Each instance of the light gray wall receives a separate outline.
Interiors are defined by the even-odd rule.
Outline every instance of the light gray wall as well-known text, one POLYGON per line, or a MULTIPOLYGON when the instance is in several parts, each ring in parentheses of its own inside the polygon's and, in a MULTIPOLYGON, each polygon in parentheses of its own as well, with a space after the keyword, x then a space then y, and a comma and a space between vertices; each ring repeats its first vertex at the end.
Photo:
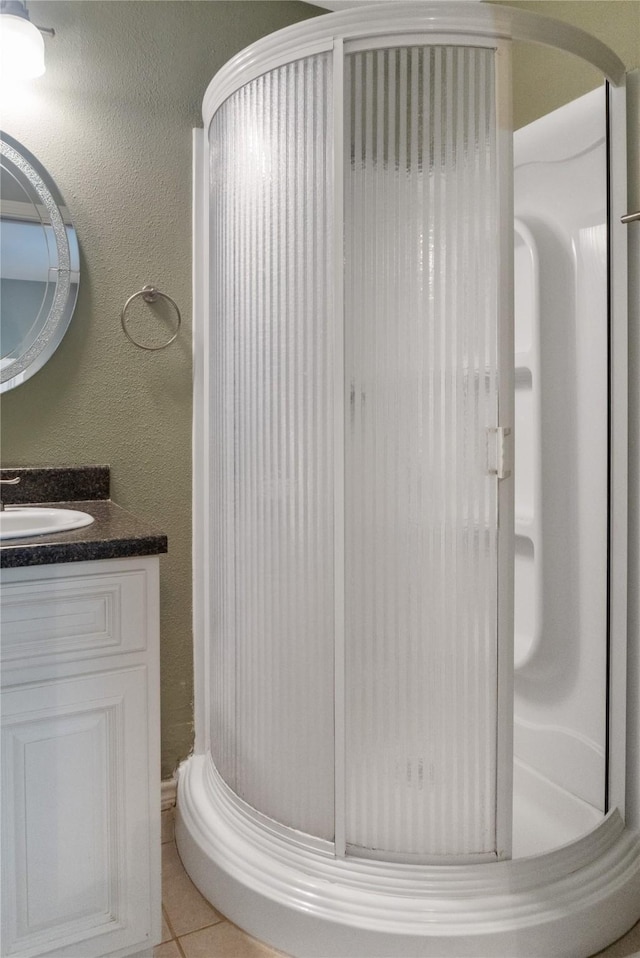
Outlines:
POLYGON ((9 466, 109 463, 112 468, 112 498, 124 507, 152 521, 169 536, 169 555, 161 559, 163 776, 167 776, 191 748, 193 719, 191 594, 191 128, 202 125, 199 106, 211 77, 233 54, 262 35, 323 11, 297 2, 164 2, 36 0, 28 5, 34 23, 55 28, 55 39, 46 39, 47 73, 24 89, 2 94, 2 127, 35 154, 57 182, 73 216, 81 249, 81 283, 78 305, 68 334, 50 362, 30 380, 2 397, 2 465, 9 466), (150 354, 136 348, 122 334, 119 316, 126 298, 150 282, 174 297, 185 318, 178 341, 166 350, 150 354))

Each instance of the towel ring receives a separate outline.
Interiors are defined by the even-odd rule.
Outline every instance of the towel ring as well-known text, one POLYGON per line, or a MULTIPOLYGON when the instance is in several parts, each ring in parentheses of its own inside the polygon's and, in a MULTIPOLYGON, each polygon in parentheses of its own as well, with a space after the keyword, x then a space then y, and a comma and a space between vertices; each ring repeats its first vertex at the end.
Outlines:
POLYGON ((145 285, 142 289, 130 296, 124 304, 121 314, 121 323, 124 333, 131 342, 140 348, 149 351, 154 351, 166 348, 176 340, 181 324, 181 314, 179 308, 176 303, 172 298, 155 287, 151 285, 145 285), (160 296, 170 303, 174 308, 176 312, 178 321, 176 329, 173 335, 164 343, 158 346, 149 346, 141 343, 134 339, 127 328, 126 322, 127 316, 127 310, 131 303, 138 297, 142 297, 145 302, 150 303, 155 303, 160 296))

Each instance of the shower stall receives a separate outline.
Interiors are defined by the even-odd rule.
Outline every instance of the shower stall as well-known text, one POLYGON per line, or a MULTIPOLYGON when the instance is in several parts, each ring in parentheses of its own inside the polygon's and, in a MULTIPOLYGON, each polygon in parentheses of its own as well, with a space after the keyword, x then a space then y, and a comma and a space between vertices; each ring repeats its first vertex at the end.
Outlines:
POLYGON ((196 272, 195 512, 196 752, 179 770, 178 847, 193 881, 222 912, 259 938, 297 957, 592 955, 640 919, 640 813, 625 807, 626 517, 626 283, 623 66, 607 48, 581 31, 506 7, 441 2, 385 5, 325 16, 282 30, 238 54, 212 81, 204 101, 205 138, 196 136, 195 244, 196 272), (514 39, 545 43, 586 59, 606 77, 605 87, 512 135, 511 60, 514 39))

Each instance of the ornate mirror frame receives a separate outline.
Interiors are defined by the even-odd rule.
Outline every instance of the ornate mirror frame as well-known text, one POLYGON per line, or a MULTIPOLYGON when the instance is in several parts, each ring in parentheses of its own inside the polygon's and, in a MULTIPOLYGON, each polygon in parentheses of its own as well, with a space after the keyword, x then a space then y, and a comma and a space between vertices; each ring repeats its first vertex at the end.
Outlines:
MULTIPOLYGON (((32 154, 13 138, 1 131, 0 136, 0 161, 2 168, 20 184, 33 205, 35 213, 34 219, 46 229, 49 260, 48 273, 43 282, 55 284, 49 307, 31 321, 33 333, 25 337, 14 355, 3 357, 0 366, 0 393, 16 387, 32 376, 47 362, 59 345, 69 325, 76 303, 79 284, 79 251, 76 233, 61 195, 52 178, 32 154)), ((8 204, 3 203, 3 219, 8 204)))

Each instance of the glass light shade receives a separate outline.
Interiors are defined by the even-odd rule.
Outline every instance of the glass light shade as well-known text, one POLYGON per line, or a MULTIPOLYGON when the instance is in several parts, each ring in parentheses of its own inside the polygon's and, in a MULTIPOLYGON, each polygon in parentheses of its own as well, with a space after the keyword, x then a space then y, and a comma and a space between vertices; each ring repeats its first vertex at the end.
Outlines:
POLYGON ((26 18, 10 14, 1 14, 0 19, 0 58, 2 78, 6 80, 13 79, 28 79, 37 77, 45 73, 44 46, 44 40, 37 27, 26 18))

